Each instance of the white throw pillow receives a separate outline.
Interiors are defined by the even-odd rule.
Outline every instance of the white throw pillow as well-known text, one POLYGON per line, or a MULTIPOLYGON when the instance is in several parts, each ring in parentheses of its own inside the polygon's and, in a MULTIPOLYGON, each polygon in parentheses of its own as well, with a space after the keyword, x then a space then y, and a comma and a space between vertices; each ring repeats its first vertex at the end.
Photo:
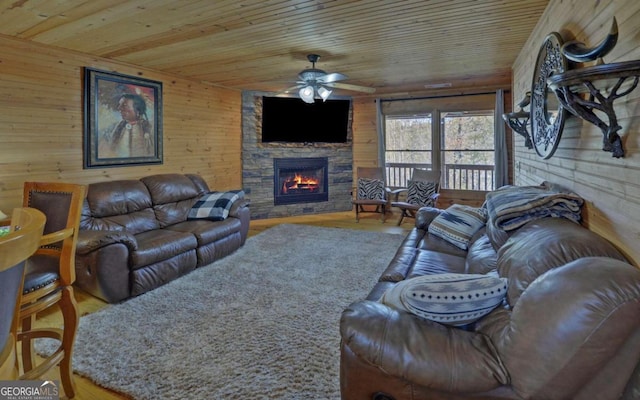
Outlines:
POLYGON ((428 228, 429 233, 441 238, 462 249, 467 251, 470 240, 476 232, 485 225, 487 218, 486 210, 482 208, 476 208, 469 206, 456 204, 451 206, 439 214, 431 223, 428 228))
POLYGON ((425 319, 448 325, 457 326, 466 325, 476 321, 490 312, 502 303, 506 295, 507 287, 507 279, 498 277, 497 274, 467 274, 445 273, 443 274, 425 275, 401 281, 384 293, 381 299, 382 303, 394 308, 411 313, 425 319))

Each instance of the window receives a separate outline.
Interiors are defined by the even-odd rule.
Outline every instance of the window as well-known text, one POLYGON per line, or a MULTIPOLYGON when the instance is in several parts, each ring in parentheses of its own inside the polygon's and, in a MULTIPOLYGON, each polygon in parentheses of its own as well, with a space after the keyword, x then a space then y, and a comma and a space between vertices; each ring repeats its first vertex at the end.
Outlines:
POLYGON ((488 191, 493 190, 494 180, 495 141, 494 136, 494 119, 493 110, 485 111, 443 113, 441 120, 441 128, 442 142, 441 154, 443 177, 443 187, 451 189, 476 190, 488 191))
POLYGON ((407 187, 413 168, 430 168, 432 160, 431 114, 423 115, 391 117, 385 118, 385 162, 388 187, 407 187))
POLYGON ((495 98, 495 94, 482 94, 443 98, 410 99, 396 100, 383 100, 380 106, 381 126, 384 130, 381 143, 389 187, 406 187, 409 179, 414 168, 433 169, 442 171, 441 187, 446 189, 490 191, 494 189, 495 179, 495 98))

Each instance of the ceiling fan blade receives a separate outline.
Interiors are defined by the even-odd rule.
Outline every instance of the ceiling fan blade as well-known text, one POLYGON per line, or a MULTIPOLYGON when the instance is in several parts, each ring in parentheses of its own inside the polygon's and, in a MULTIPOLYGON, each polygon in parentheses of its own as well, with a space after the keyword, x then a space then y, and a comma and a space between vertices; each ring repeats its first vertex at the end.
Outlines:
POLYGON ((297 86, 292 86, 276 93, 276 95, 287 94, 293 93, 298 91, 300 87, 300 85, 295 85, 297 86))
POLYGON ((318 81, 322 83, 329 83, 347 79, 348 78, 346 75, 339 73, 330 73, 318 78, 318 81))
POLYGON ((333 87, 339 89, 341 89, 361 92, 368 93, 373 93, 375 92, 375 88, 368 87, 350 84, 344 83, 331 82, 326 84, 326 86, 333 87))

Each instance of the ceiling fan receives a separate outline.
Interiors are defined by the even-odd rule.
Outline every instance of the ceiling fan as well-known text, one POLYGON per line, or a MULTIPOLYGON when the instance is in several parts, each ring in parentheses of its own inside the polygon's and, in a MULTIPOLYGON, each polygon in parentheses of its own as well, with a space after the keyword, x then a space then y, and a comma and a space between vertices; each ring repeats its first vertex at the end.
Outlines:
POLYGON ((375 88, 356 85, 338 82, 349 78, 345 75, 340 73, 328 73, 323 70, 316 68, 315 64, 319 60, 320 56, 316 54, 308 54, 307 59, 312 63, 312 67, 304 70, 299 73, 296 85, 284 91, 286 93, 297 89, 300 98, 307 103, 313 103, 317 93, 324 102, 332 93, 332 88, 371 93, 375 92, 375 88))

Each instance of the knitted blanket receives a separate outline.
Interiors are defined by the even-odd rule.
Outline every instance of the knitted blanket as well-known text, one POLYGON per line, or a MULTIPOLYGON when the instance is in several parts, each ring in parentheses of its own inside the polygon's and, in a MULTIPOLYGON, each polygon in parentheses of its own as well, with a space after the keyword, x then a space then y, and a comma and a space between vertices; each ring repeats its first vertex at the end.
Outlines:
POLYGON ((574 193, 554 191, 542 186, 529 186, 525 187, 511 186, 505 186, 495 191, 488 193, 486 197, 486 205, 490 220, 499 228, 505 231, 514 230, 530 221, 548 217, 565 218, 578 223, 581 219, 581 210, 584 200, 574 193))

